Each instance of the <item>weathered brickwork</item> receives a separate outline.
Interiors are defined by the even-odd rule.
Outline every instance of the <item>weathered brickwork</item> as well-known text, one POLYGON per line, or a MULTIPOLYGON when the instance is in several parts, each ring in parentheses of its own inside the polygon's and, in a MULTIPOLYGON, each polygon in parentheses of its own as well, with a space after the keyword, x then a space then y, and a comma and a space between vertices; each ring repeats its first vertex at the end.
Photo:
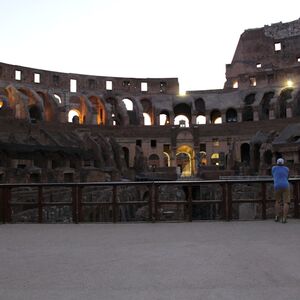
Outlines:
POLYGON ((226 66, 226 81, 222 90, 188 91, 185 96, 179 96, 178 78, 123 78, 63 73, 0 63, 0 178, 1 182, 62 181, 101 181, 125 178, 130 179, 173 179, 181 177, 199 177, 207 179, 237 175, 269 175, 271 167, 277 157, 284 156, 294 176, 300 174, 300 137, 299 132, 300 106, 300 19, 289 23, 279 23, 261 28, 246 30, 240 37, 232 62, 226 66))

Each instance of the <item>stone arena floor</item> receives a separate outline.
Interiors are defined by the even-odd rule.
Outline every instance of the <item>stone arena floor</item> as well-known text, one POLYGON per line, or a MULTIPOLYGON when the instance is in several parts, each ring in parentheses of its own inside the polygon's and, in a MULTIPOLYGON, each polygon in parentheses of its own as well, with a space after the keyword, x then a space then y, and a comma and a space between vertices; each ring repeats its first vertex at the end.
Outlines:
POLYGON ((184 300, 215 299, 242 300, 246 299, 291 300, 300 300, 300 220, 291 220, 286 224, 276 223, 271 220, 264 221, 200 222, 187 223, 123 224, 10 224, 0 225, 0 300, 80 300, 112 300, 184 300))

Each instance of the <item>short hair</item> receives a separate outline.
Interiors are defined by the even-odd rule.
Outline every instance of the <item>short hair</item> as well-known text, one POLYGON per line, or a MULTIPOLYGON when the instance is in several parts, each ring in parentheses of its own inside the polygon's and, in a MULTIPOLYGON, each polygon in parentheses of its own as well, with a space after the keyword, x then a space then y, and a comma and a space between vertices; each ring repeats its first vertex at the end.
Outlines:
POLYGON ((284 163, 284 159, 282 158, 278 158, 277 161, 277 165, 283 165, 284 163))

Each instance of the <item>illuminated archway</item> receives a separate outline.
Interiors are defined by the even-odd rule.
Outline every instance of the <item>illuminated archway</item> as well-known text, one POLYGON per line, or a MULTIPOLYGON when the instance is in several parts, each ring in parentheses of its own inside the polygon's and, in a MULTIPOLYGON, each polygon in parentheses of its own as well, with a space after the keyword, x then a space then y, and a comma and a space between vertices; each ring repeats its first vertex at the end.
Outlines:
POLYGON ((96 120, 96 121, 98 125, 102 125, 105 124, 106 120, 106 112, 105 107, 102 100, 99 97, 95 96, 90 96, 89 99, 92 104, 97 115, 96 120))
POLYGON ((176 166, 180 168, 181 172, 181 177, 186 177, 193 176, 195 173, 195 156, 194 151, 192 147, 188 145, 182 145, 177 149, 176 154, 176 166))
POLYGON ((166 167, 170 167, 170 156, 167 152, 163 152, 164 156, 164 166, 166 167))
POLYGON ((204 115, 198 115, 196 119, 196 124, 206 124, 206 116, 204 115))
POLYGON ((187 117, 183 115, 179 115, 175 117, 174 121, 174 125, 179 125, 181 127, 189 127, 189 121, 188 117, 187 117))
POLYGON ((79 123, 81 124, 80 116, 80 112, 78 110, 74 109, 73 109, 69 111, 68 116, 68 122, 71 123, 79 123))
POLYGON ((152 125, 151 122, 151 118, 149 114, 147 113, 143 113, 144 120, 144 124, 145 126, 149 126, 152 125))

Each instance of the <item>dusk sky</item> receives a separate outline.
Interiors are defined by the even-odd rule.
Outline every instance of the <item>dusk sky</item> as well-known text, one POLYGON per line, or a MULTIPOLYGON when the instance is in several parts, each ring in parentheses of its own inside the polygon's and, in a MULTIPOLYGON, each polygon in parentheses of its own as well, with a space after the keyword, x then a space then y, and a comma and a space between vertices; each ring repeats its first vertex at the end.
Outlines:
POLYGON ((63 72, 105 76, 147 78, 178 77, 181 91, 188 90, 222 89, 225 79, 225 65, 231 61, 240 36, 246 29, 261 27, 282 21, 287 22, 300 18, 300 1, 260 1, 212 0, 208 1, 192 0, 125 0, 0 0, 0 29, 1 35, 0 62, 47 70, 63 72))

